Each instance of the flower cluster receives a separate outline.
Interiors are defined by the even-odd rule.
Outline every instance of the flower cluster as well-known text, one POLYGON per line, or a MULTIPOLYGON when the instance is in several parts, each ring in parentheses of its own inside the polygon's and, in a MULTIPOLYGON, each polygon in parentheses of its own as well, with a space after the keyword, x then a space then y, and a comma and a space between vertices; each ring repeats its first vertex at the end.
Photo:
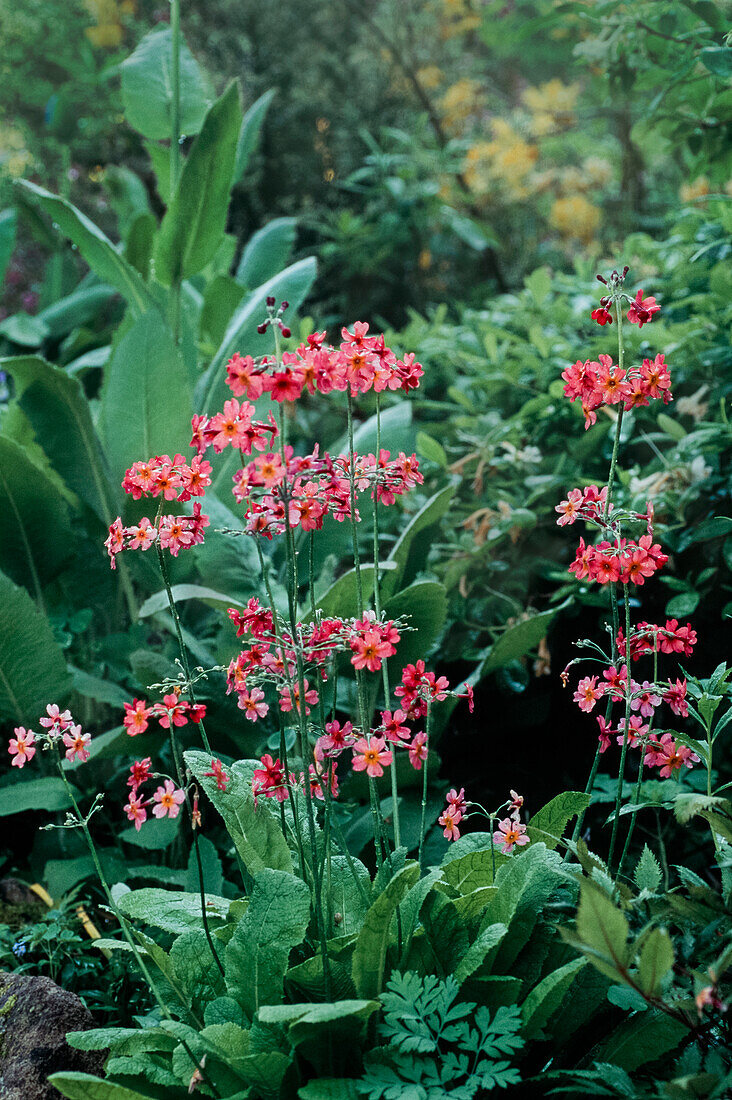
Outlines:
POLYGON ((167 550, 176 558, 181 549, 187 549, 203 542, 205 529, 210 523, 209 517, 201 512, 201 504, 195 501, 192 516, 178 515, 160 515, 153 524, 146 516, 136 524, 124 526, 119 516, 109 528, 109 534, 104 544, 109 555, 112 569, 116 569, 116 555, 123 551, 133 549, 147 550, 156 543, 163 549, 167 550))
POLYGON ((61 712, 57 704, 49 704, 46 708, 46 715, 39 719, 39 724, 44 730, 37 734, 22 726, 14 727, 14 737, 10 739, 8 751, 12 758, 12 766, 23 767, 33 759, 39 745, 45 749, 62 745, 66 759, 71 762, 78 761, 83 763, 89 759, 91 735, 83 732, 80 724, 75 724, 71 713, 67 710, 61 712))
MULTIPOLYGON (((265 754, 260 761, 260 767, 253 770, 252 789, 256 806, 258 797, 274 798, 279 803, 285 802, 297 790, 306 790, 305 773, 300 771, 299 776, 292 772, 287 775, 279 758, 275 760, 270 754, 265 754)), ((312 797, 324 802, 328 790, 330 797, 338 797, 338 780, 336 772, 337 765, 335 761, 330 762, 328 768, 324 769, 320 761, 309 765, 309 784, 312 797)))
POLYGON ((182 454, 176 454, 172 459, 168 454, 161 456, 156 456, 148 461, 136 461, 126 472, 122 484, 123 489, 136 500, 146 497, 154 498, 161 496, 168 501, 176 500, 180 502, 185 502, 196 496, 203 496, 207 487, 211 484, 210 474, 212 469, 211 464, 195 455, 189 466, 182 454))
POLYGON ((149 704, 143 700, 135 698, 132 703, 124 703, 125 715, 122 722, 130 736, 135 736, 147 730, 151 716, 156 718, 162 729, 185 726, 189 721, 199 723, 205 718, 206 710, 205 704, 193 704, 180 698, 179 691, 175 690, 164 696, 161 703, 149 704))
POLYGON ((579 360, 563 371, 561 376, 565 383, 564 393, 571 401, 580 400, 585 418, 585 429, 596 423, 598 407, 622 404, 625 410, 648 406, 651 399, 660 399, 667 405, 672 399, 670 374, 663 352, 651 360, 645 357, 640 368, 622 369, 613 363, 610 355, 599 354, 599 361, 579 360))
POLYGON ((460 838, 460 823, 469 816, 468 809, 474 807, 491 822, 498 817, 498 826, 492 837, 492 844, 500 847, 502 854, 509 855, 515 847, 522 847, 530 842, 526 825, 521 823, 520 818, 524 798, 513 790, 510 791, 510 798, 494 813, 489 813, 476 803, 466 802, 464 789, 457 790, 453 788, 446 795, 447 805, 438 820, 446 839, 454 841, 460 838), (500 818, 500 812, 509 811, 505 817, 500 818))
POLYGON ((619 582, 625 584, 634 584, 640 586, 668 561, 668 557, 657 543, 653 543, 653 535, 644 535, 637 541, 618 537, 616 544, 604 540, 594 545, 586 545, 584 539, 580 539, 574 562, 569 566, 569 570, 580 580, 585 578, 603 584, 619 582))
POLYGON ((263 357, 257 360, 249 356, 234 355, 227 365, 227 383, 235 395, 254 401, 266 393, 275 402, 296 401, 306 389, 311 394, 350 390, 352 396, 370 391, 401 390, 406 393, 417 386, 424 371, 411 352, 401 359, 385 344, 384 335, 368 335, 369 324, 356 321, 352 332, 344 327, 341 333, 342 340, 338 348, 325 343, 326 333, 312 333, 295 352, 284 352, 279 363, 274 357, 263 357))
POLYGON ((152 806, 153 816, 159 819, 167 816, 173 819, 177 817, 181 806, 185 799, 185 792, 176 786, 171 779, 165 777, 163 785, 159 785, 151 798, 145 799, 139 789, 150 779, 153 778, 151 758, 147 757, 140 761, 135 761, 130 768, 130 776, 126 782, 131 790, 123 810, 138 832, 147 818, 147 807, 152 806))

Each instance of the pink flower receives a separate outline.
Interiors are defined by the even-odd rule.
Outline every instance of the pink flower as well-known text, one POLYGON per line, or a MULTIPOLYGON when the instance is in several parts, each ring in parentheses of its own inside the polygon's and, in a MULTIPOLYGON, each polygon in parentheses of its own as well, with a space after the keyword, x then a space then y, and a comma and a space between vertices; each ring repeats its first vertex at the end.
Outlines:
POLYGON ((650 296, 644 300, 643 297, 643 291, 642 289, 637 292, 635 300, 630 305, 628 311, 628 320, 633 324, 638 324, 639 328, 642 328, 643 324, 650 322, 654 313, 660 311, 661 307, 656 304, 656 299, 650 296))
POLYGON ((607 722, 603 716, 597 716, 597 721, 600 727, 600 734, 598 735, 599 745, 599 750, 602 755, 611 745, 612 724, 607 722))
MULTIPOLYGON (((139 831, 142 825, 147 818, 147 811, 144 807, 148 804, 135 794, 131 792, 128 803, 124 806, 124 810, 129 820, 133 822, 137 831, 139 831)), ((159 817, 164 815, 156 813, 160 807, 156 807, 154 813, 159 817)), ((170 815, 175 817, 175 814, 170 815)))
POLYGON ((438 821, 439 825, 443 827, 443 835, 450 841, 456 841, 460 836, 460 832, 457 824, 462 820, 462 816, 461 812, 453 807, 448 806, 443 812, 438 821))
POLYGON ((8 753, 13 756, 12 765, 21 768, 32 759, 36 752, 35 741, 35 734, 21 726, 14 729, 15 737, 10 739, 8 753))
POLYGON ((644 681, 638 694, 631 700, 630 707, 632 711, 639 711, 640 715, 649 718, 653 716, 655 708, 661 704, 662 700, 661 696, 655 692, 655 685, 647 681, 644 681))
POLYGON ((165 780, 164 786, 159 786, 153 796, 153 800, 158 804, 153 807, 153 815, 157 818, 162 818, 168 816, 171 818, 176 818, 179 812, 180 804, 185 800, 185 795, 183 789, 176 789, 174 783, 170 780, 165 780))
POLYGON ((133 703, 124 703, 125 715, 123 722, 129 736, 135 736, 145 731, 148 727, 148 718, 153 714, 153 708, 148 706, 144 700, 134 699, 133 703))
POLYGON ((459 792, 454 788, 448 791, 446 799, 449 808, 463 815, 467 807, 464 788, 461 788, 459 792))
POLYGON ((224 771, 222 761, 215 757, 211 762, 211 770, 203 774, 207 777, 215 778, 217 787, 221 791, 225 791, 230 778, 224 771))
POLYGON ((506 818, 498 822, 498 829, 493 835, 493 844, 502 845, 501 851, 505 854, 509 854, 513 850, 514 846, 522 846, 528 844, 530 839, 526 833, 526 826, 510 818, 506 818))
POLYGON ((510 801, 508 807, 512 819, 517 820, 524 803, 524 797, 520 795, 512 789, 510 791, 510 801))
POLYGON ((354 771, 366 770, 369 777, 378 777, 383 775, 385 766, 392 764, 393 755, 391 751, 385 749, 385 738, 371 737, 358 739, 353 746, 353 759, 352 763, 354 771))
POLYGON ((266 715, 269 709, 269 705, 264 702, 264 692, 260 689, 255 687, 250 690, 245 690, 239 695, 238 704, 239 708, 244 710, 246 718, 253 722, 266 715))
POLYGON ((353 638, 350 644, 354 654, 350 661, 357 670, 365 668, 376 673, 381 667, 382 660, 394 654, 394 647, 387 641, 383 640, 380 631, 366 629, 362 636, 353 638))
POLYGON ((669 687, 663 694, 663 699, 670 707, 674 714, 683 717, 688 717, 688 705, 686 700, 687 688, 687 681, 684 679, 677 678, 676 683, 669 682, 669 687))
POLYGON ((670 778, 673 772, 678 772, 683 765, 689 768, 700 761, 700 757, 684 744, 678 746, 670 733, 664 733, 659 741, 653 740, 649 742, 644 762, 649 765, 660 767, 660 778, 670 778))
POLYGON ((130 777, 126 784, 132 788, 132 794, 136 793, 138 787, 148 780, 151 774, 151 766, 152 762, 150 757, 146 757, 141 761, 137 761, 132 764, 130 768, 130 777))
POLYGON ((48 729, 55 729, 59 731, 63 731, 69 727, 73 721, 72 716, 69 710, 60 712, 58 705, 54 704, 48 704, 46 708, 47 716, 39 719, 39 724, 48 729))
MULTIPOLYGON (((293 710, 300 711, 300 688, 299 683, 295 682, 291 693, 289 686, 284 686, 280 687, 280 709, 284 712, 288 712, 293 710)), ((305 714, 310 715, 310 706, 317 704, 318 700, 318 695, 316 689, 309 689, 309 683, 307 679, 303 679, 305 710, 305 714)))
POLYGON ((82 762, 86 762, 89 758, 90 753, 88 747, 91 740, 90 734, 82 734, 80 725, 70 726, 70 729, 63 734, 63 742, 67 750, 65 754, 67 760, 72 761, 76 759, 82 762))
POLYGON ((417 770, 421 770, 422 762, 426 760, 428 755, 427 739, 426 732, 417 733, 408 747, 408 752, 411 765, 417 770))
POLYGON ((561 514, 556 523, 560 526, 573 524, 580 514, 580 509, 583 502, 583 495, 580 489, 574 488, 568 494, 567 498, 559 503, 554 510, 561 514))
POLYGON ((252 787, 255 803, 258 795, 262 794, 266 797, 273 797, 279 802, 284 802, 288 797, 288 788, 285 775, 279 758, 275 761, 270 754, 265 754, 260 761, 262 767, 254 770, 253 774, 252 787))
POLYGON ((574 694, 573 699, 579 706, 582 711, 589 712, 593 709, 598 699, 602 697, 604 693, 604 686, 597 686, 598 677, 595 675, 591 677, 586 677, 579 681, 577 688, 574 694))
POLYGON ((379 728, 383 730, 384 736, 390 742, 398 742, 409 739, 410 731, 408 727, 403 724, 408 716, 402 709, 398 709, 393 712, 387 710, 381 713, 381 724, 379 728))
POLYGON ((612 317, 609 311, 604 307, 600 307, 591 312, 591 319, 595 320, 599 325, 603 326, 606 324, 612 324, 612 317))
MULTIPOLYGON (((635 749, 641 744, 642 740, 648 733, 648 725, 643 724, 640 716, 636 715, 631 715, 628 726, 627 743, 628 747, 635 749)), ((617 737, 617 743, 622 746, 625 739, 625 719, 623 718, 618 722, 617 737)))

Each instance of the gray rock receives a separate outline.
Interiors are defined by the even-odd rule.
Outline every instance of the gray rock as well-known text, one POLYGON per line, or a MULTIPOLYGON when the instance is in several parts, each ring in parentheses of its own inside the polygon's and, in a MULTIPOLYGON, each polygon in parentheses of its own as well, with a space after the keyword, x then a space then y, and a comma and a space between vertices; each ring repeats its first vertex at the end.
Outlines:
POLYGON ((65 1034, 70 1031, 87 1030, 95 1026, 92 1016, 77 996, 62 989, 48 978, 0 972, 0 1100, 57 1100, 62 1094, 46 1081, 50 1074, 64 1069, 101 1074, 107 1052, 90 1052, 74 1050, 65 1042, 65 1034))

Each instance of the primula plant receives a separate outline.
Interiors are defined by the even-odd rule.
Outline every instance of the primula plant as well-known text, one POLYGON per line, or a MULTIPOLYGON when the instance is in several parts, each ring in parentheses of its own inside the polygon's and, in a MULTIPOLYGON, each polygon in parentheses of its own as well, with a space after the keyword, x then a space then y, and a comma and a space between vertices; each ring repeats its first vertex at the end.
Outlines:
POLYGON ((409 604, 394 598, 388 578, 399 562, 399 545, 383 553, 381 514, 423 480, 416 455, 390 452, 382 420, 382 396, 413 391, 424 372, 412 353, 399 358, 364 322, 343 328, 337 345, 317 331, 285 352, 287 303, 268 298, 258 333, 275 344, 272 353, 233 355, 222 370, 232 394, 220 411, 193 415, 192 454, 141 456, 124 472, 123 489, 149 515, 111 522, 106 546, 113 569, 121 554, 154 552, 179 647, 176 671, 119 709, 129 739, 165 730, 169 745, 130 763, 127 800, 114 811, 143 837, 183 819, 191 851, 186 889, 134 888, 109 881, 92 833, 101 792, 84 812, 66 773, 89 758, 95 742, 69 712, 50 702, 36 732, 18 725, 8 748, 15 767, 33 766, 39 747, 53 755, 73 809, 61 827, 82 830, 119 934, 98 941, 104 951, 121 951, 138 970, 155 1005, 134 1027, 71 1034, 73 1046, 110 1051, 104 1082, 84 1074, 54 1074, 55 1087, 71 1098, 201 1095, 225 1098, 473 1097, 493 1088, 559 1089, 571 1095, 652 1095, 654 1067, 670 1082, 704 1079, 719 1097, 730 1080, 724 980, 732 955, 729 860, 732 805, 714 785, 713 746, 730 721, 726 667, 702 682, 660 661, 691 656, 697 638, 690 623, 633 621, 637 596, 669 560, 654 535, 654 510, 626 508, 618 491, 623 423, 639 405, 671 399, 669 370, 662 352, 636 366, 624 343, 624 323, 646 326, 660 309, 653 299, 624 291, 627 270, 612 274, 594 320, 618 336, 618 360, 578 361, 563 372, 566 396, 581 400, 588 423, 606 415, 615 433, 607 485, 572 488, 557 509, 562 529, 580 519, 588 527, 569 573, 607 594, 607 643, 584 641, 582 657, 599 668, 578 681, 573 699, 584 713, 606 705, 586 792, 565 792, 531 815, 516 791, 491 811, 453 787, 441 814, 430 807, 429 781, 436 716, 460 698, 473 706, 473 689, 430 671, 423 656, 402 658, 415 626, 409 604), (171 561, 215 538, 252 541, 260 566, 259 593, 228 608, 229 654, 219 665, 190 664, 197 645, 182 624, 169 574, 171 561), (700 815, 712 829, 716 866, 708 881, 680 867, 674 888, 665 849, 633 848, 635 826, 650 805, 674 810, 679 823, 700 815), (273 731, 258 758, 238 759, 222 750, 205 727, 216 676, 241 713, 241 729, 260 723, 273 731), (305 396, 345 404, 345 449, 299 454, 292 441, 305 396), (585 813, 602 782, 598 767, 615 741, 620 745, 613 813, 593 855, 583 833, 585 813), (350 531, 353 565, 322 594, 316 583, 316 540, 327 535, 326 521, 350 531), (356 445, 354 402, 367 393, 376 405, 376 450, 362 455, 356 445), (213 481, 230 477, 238 527, 222 526, 205 510, 213 481), (353 821, 341 806, 361 790, 369 800, 366 839, 355 852, 353 821), (221 820, 225 829, 226 879, 219 860, 214 890, 211 851, 221 820), (674 788, 654 802, 643 774, 647 766, 674 788), (405 792, 416 777, 422 791, 416 821, 407 818, 405 792), (703 740, 674 727, 689 716, 702 724, 703 740), (704 763, 707 793, 682 781, 704 763), (450 844, 441 850, 430 841, 440 829, 450 844), (476 816, 488 821, 488 832, 474 830, 476 816), (633 753, 638 770, 625 777, 633 753), (670 711, 673 730, 658 718, 670 711))

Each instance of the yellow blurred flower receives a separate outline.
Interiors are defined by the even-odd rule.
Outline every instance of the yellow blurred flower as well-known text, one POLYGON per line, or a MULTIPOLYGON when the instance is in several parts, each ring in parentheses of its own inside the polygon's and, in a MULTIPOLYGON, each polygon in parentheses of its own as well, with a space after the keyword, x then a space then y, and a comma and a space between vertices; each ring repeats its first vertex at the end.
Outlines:
POLYGON ((443 0, 443 7, 446 18, 442 24, 440 32, 443 39, 448 39, 469 32, 478 28, 482 22, 480 14, 474 10, 471 0, 443 0))
POLYGON ((541 85, 527 88, 522 95, 522 101, 532 115, 532 132, 541 135, 576 124, 576 117, 574 112, 580 92, 580 85, 576 83, 566 85, 556 78, 541 85))
POLYGON ((417 70, 416 75, 421 85, 428 90, 433 90, 440 86, 444 77, 442 70, 436 65, 428 65, 417 70))
POLYGON ((558 198, 552 205, 550 213, 550 223, 564 238, 575 238, 586 244, 592 241, 600 222, 601 213, 599 209, 591 203, 582 195, 575 195, 568 197, 558 198))
POLYGON ((444 124, 450 129, 460 132, 464 123, 479 107, 481 87, 478 81, 464 78, 449 87, 441 98, 439 104, 444 124))
POLYGON ((495 119, 492 125, 494 141, 476 143, 467 151, 464 169, 465 177, 470 187, 478 193, 490 191, 495 183, 499 181, 514 199, 527 195, 526 178, 532 171, 539 155, 539 148, 524 141, 505 119, 495 119))
POLYGON ((703 197, 711 193, 711 187, 709 179, 705 176, 700 176, 688 184, 682 185, 679 191, 679 196, 682 202, 689 202, 703 197))
POLYGON ((121 23, 120 17, 123 12, 127 14, 134 9, 134 5, 128 1, 119 7, 115 0, 84 0, 84 5, 89 14, 95 21, 96 25, 86 28, 85 35, 92 44, 99 48, 115 48, 120 45, 124 36, 124 29, 121 23))
POLYGON ((583 172, 592 187, 606 187, 612 182, 613 176, 613 171, 612 166, 609 161, 601 157, 592 156, 587 158, 583 161, 582 168, 583 172))

